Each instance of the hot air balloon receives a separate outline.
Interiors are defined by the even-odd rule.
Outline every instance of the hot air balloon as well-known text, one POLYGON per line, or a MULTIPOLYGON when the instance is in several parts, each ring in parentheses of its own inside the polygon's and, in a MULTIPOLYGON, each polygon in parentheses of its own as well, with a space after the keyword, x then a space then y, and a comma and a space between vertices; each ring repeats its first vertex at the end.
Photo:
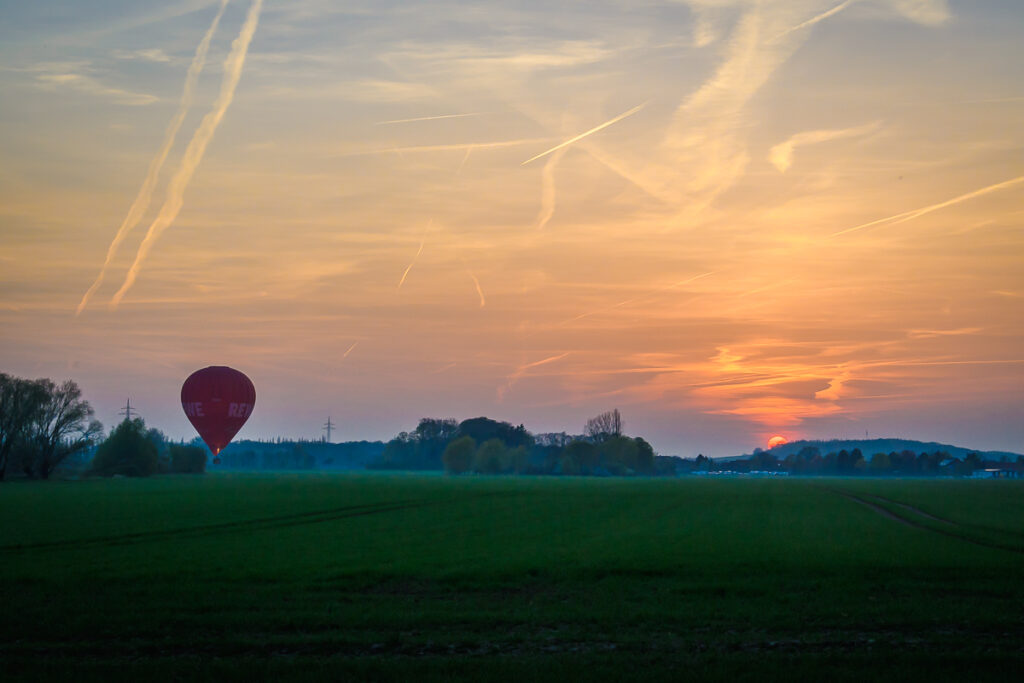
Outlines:
POLYGON ((254 407, 255 401, 255 387, 246 375, 232 368, 224 366, 210 366, 192 373, 183 384, 181 392, 182 405, 186 415, 200 436, 214 454, 214 465, 219 463, 218 454, 231 440, 246 422, 254 407))

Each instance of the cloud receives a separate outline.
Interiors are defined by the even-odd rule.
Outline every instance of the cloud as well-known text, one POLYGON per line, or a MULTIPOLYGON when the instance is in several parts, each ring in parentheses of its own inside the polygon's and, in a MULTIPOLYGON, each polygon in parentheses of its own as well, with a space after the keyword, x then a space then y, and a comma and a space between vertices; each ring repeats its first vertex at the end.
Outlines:
POLYGON ((843 368, 841 372, 835 377, 830 380, 827 388, 819 391, 814 394, 815 398, 820 400, 837 401, 843 396, 843 390, 846 383, 850 380, 852 373, 847 369, 843 368))
POLYGON ((36 76, 36 83, 39 88, 53 91, 64 88, 76 90, 91 95, 108 98, 118 104, 129 106, 143 106, 152 104, 160 100, 155 96, 144 93, 137 93, 114 87, 108 86, 92 76, 80 73, 70 72, 61 73, 44 73, 36 76))
POLYGON ((475 286, 479 299, 481 308, 486 306, 486 301, 485 296, 478 279, 475 274, 471 271, 467 269, 467 273, 472 280, 475 286))
POLYGON ((792 136, 787 140, 772 147, 769 153, 769 161, 781 172, 786 172, 791 165, 794 151, 796 147, 825 142, 833 140, 866 135, 877 130, 880 126, 879 121, 861 126, 842 129, 805 131, 792 136))
POLYGON ((138 60, 157 63, 168 63, 172 61, 172 57, 161 49, 157 48, 151 48, 132 51, 115 50, 112 54, 116 59, 125 60, 138 60))
POLYGON ((947 0, 895 0, 895 9, 904 16, 918 23, 931 26, 941 25, 952 19, 947 0))
POLYGON ((358 102, 371 103, 392 103, 437 98, 437 93, 433 88, 420 83, 384 80, 380 79, 363 79, 355 81, 346 82, 336 86, 335 91, 341 93, 343 98, 358 102))

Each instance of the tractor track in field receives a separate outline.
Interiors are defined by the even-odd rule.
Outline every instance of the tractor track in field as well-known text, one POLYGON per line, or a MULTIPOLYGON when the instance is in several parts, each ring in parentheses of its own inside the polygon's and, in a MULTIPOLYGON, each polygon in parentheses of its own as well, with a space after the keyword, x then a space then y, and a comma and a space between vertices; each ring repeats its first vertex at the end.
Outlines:
POLYGON ((162 540, 191 538, 227 532, 275 529, 328 522, 346 518, 364 516, 421 507, 429 504, 424 502, 407 501, 403 502, 355 505, 324 510, 195 526, 182 528, 120 534, 82 539, 2 545, 0 552, 11 552, 31 550, 68 549, 124 545, 162 540))
POLYGON ((866 494, 858 495, 851 492, 833 488, 823 487, 823 489, 864 506, 886 518, 909 527, 956 539, 983 547, 1011 552, 1024 555, 1024 548, 999 543, 976 538, 961 532, 962 527, 957 523, 928 514, 912 506, 885 498, 866 494), (928 525, 902 515, 873 501, 885 502, 926 518, 953 527, 953 529, 943 529, 928 525))
POLYGON ((862 494, 865 498, 893 505, 924 518, 955 527, 961 526, 950 520, 933 515, 911 505, 877 495, 862 494))

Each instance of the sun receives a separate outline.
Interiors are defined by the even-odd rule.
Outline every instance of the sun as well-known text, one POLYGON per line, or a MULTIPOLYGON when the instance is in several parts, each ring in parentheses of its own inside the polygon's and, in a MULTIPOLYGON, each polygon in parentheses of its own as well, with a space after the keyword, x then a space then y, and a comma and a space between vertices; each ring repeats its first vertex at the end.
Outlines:
POLYGON ((788 439, 780 435, 776 435, 771 437, 768 441, 768 445, 769 449, 781 445, 788 443, 788 439))

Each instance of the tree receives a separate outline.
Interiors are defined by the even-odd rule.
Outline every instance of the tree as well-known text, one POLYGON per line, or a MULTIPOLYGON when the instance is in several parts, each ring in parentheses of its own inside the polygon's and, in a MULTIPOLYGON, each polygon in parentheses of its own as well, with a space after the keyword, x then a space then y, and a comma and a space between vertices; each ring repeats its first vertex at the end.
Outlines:
POLYGON ((94 412, 88 402, 81 398, 81 390, 75 382, 69 380, 58 386, 48 379, 35 380, 43 401, 33 413, 29 429, 28 447, 22 461, 22 468, 29 477, 47 479, 57 465, 70 456, 90 447, 102 433, 102 425, 93 418, 94 412))
POLYGON ((434 441, 447 443, 455 437, 458 430, 458 422, 454 419, 450 419, 422 418, 414 432, 417 439, 424 442, 430 441, 434 441))
POLYGON ((200 447, 187 445, 172 444, 168 447, 170 462, 170 472, 179 473, 201 474, 205 472, 207 457, 207 453, 205 449, 200 447))
POLYGON ((145 423, 141 418, 125 420, 114 429, 109 436, 98 448, 92 464, 91 473, 107 476, 120 475, 137 477, 153 475, 157 472, 159 463, 156 445, 147 438, 145 423))
POLYGON ((632 439, 622 436, 613 436, 604 441, 598 448, 601 459, 610 473, 617 475, 636 473, 638 467, 639 453, 638 444, 632 439))
POLYGON ((459 436, 470 436, 478 443, 482 444, 492 439, 499 439, 507 448, 514 448, 521 445, 531 449, 534 443, 533 437, 522 424, 515 426, 507 422, 498 421, 483 417, 478 417, 465 420, 459 424, 458 431, 459 436))
POLYGON ((171 444, 164 433, 160 430, 156 428, 149 428, 146 433, 146 437, 153 443, 157 450, 159 465, 159 473, 165 473, 172 471, 170 451, 169 450, 171 444))
POLYGON ((450 442, 446 448, 442 456, 442 460, 446 471, 451 474, 460 474, 470 470, 473 464, 474 454, 476 450, 476 443, 471 437, 463 436, 450 442))
POLYGON ((593 473, 599 462, 600 454, 597 446, 587 441, 573 441, 564 448, 562 460, 562 474, 588 475, 593 473))
POLYGON ((29 439, 30 429, 35 420, 34 416, 39 410, 45 399, 45 393, 40 383, 0 373, 0 481, 4 480, 8 463, 16 447, 25 448, 29 439))
POLYGON ((637 454, 635 472, 642 474, 653 474, 655 470, 655 462, 656 456, 653 447, 644 439, 636 436, 633 440, 637 445, 638 450, 637 454))
POLYGON ((475 455, 473 468, 475 472, 486 474, 497 474, 503 471, 505 463, 506 448, 504 443, 498 437, 487 441, 480 446, 475 455))
POLYGON ((507 471, 522 474, 527 472, 530 466, 529 459, 529 452, 525 446, 521 445, 506 451, 506 463, 504 469, 507 471))
POLYGON ((621 436, 622 432, 622 423, 621 416, 617 408, 612 411, 606 412, 588 420, 585 425, 584 430, 585 435, 597 442, 603 442, 614 436, 621 436))
POLYGON ((868 466, 868 471, 874 474, 887 474, 891 468, 891 463, 889 455, 883 452, 873 455, 868 466))

